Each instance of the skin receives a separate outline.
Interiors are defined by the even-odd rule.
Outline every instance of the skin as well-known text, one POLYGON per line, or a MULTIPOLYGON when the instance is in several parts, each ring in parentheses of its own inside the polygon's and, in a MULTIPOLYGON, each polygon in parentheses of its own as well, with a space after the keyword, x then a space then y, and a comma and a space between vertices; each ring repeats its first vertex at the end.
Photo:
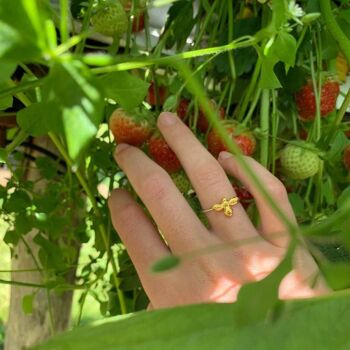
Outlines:
MULTIPOLYGON (((243 284, 261 279, 271 273, 285 255, 289 240, 289 236, 284 224, 274 212, 253 184, 246 173, 238 164, 236 157, 223 151, 216 160, 196 138, 189 129, 176 115, 169 113, 162 113, 158 119, 158 127, 168 143, 179 159, 190 180, 203 208, 209 208, 215 203, 220 203, 223 197, 230 198, 236 195, 226 173, 236 178, 253 194, 260 216, 260 226, 255 228, 240 203, 233 207, 234 215, 228 218, 221 212, 210 211, 206 214, 211 226, 210 230, 206 229, 173 183, 169 175, 139 149, 125 144, 118 145, 115 154, 115 158, 153 218, 155 225, 127 191, 120 189, 114 190, 109 199, 109 206, 114 227, 121 237, 136 268, 151 303, 150 307, 155 309, 180 305, 207 302, 232 302, 236 300, 238 291, 243 284), (170 254, 181 255, 203 248, 230 243, 220 250, 210 253, 198 255, 192 259, 187 259, 175 269, 157 274, 151 272, 150 268, 152 264, 170 254), (242 240, 249 240, 249 244, 243 244, 242 240), (167 243, 163 240, 159 232, 163 235, 167 243)), ((285 277, 280 286, 279 293, 281 299, 311 297, 327 293, 328 289, 321 277, 316 278, 319 274, 318 267, 308 252, 300 245, 295 256, 294 269, 285 277)), ((288 199, 286 190, 282 183, 260 164, 250 157, 243 157, 252 170, 257 174, 263 185, 290 221, 296 225, 296 220, 288 199)))

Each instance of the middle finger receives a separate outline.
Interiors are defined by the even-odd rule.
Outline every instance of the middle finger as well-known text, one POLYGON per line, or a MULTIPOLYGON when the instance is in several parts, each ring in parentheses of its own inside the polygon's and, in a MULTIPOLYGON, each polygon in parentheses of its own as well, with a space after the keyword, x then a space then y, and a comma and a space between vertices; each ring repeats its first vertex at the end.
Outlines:
MULTIPOLYGON (((235 196, 235 192, 224 171, 217 161, 196 138, 187 126, 183 123, 174 114, 168 113, 162 113, 158 120, 158 126, 172 150, 176 153, 195 189, 203 208, 205 209, 210 208, 213 204, 220 203, 225 196, 228 199, 235 196)), ((211 211, 206 214, 215 233, 222 238, 226 240, 239 239, 253 237, 258 237, 257 232, 241 205, 238 204, 233 207, 234 212, 232 217, 226 217, 223 212, 219 212, 211 211)))

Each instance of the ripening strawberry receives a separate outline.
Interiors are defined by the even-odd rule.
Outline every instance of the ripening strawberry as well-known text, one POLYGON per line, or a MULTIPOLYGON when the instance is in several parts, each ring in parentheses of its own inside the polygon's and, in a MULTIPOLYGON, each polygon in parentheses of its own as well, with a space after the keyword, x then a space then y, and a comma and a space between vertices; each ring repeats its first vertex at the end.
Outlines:
POLYGON ((350 171, 350 145, 347 145, 344 150, 343 161, 344 164, 347 170, 350 171))
POLYGON ((252 202, 253 201, 253 197, 249 191, 244 187, 233 185, 234 191, 235 189, 236 194, 239 199, 242 206, 246 209, 247 209, 252 202))
MULTIPOLYGON (((201 107, 199 110, 197 125, 197 129, 203 133, 206 133, 210 127, 209 122, 207 118, 205 113, 201 107)), ((219 107, 221 108, 217 111, 217 115, 219 119, 223 120, 225 116, 225 110, 223 107, 219 107)), ((210 102, 212 107, 216 110, 217 110, 217 106, 215 102, 216 101, 211 100, 210 102)))
POLYGON ((190 104, 190 101, 186 99, 181 99, 177 108, 177 114, 180 119, 185 120, 186 117, 188 113, 188 109, 190 104))
MULTIPOLYGON (((202 108, 200 108, 198 113, 197 128, 200 132, 205 133, 207 132, 210 126, 208 121, 202 108)), ((177 109, 177 114, 183 121, 188 115, 188 109, 190 102, 189 100, 185 99, 181 99, 177 109)), ((225 116, 225 109, 221 106, 217 114, 219 118, 219 119, 223 120, 225 116)), ((212 106, 215 110, 217 110, 217 106, 214 100, 210 100, 210 102, 212 106)))
POLYGON ((156 131, 149 140, 148 145, 149 153, 152 159, 169 173, 173 173, 181 170, 182 168, 181 164, 176 155, 171 149, 164 139, 158 131, 156 131))
MULTIPOLYGON (((307 121, 311 121, 315 119, 316 115, 316 101, 314 92, 312 82, 309 82, 305 85, 296 93, 295 98, 297 109, 301 119, 307 121)), ((320 109, 321 116, 325 117, 335 109, 337 98, 340 92, 339 83, 332 80, 328 80, 323 83, 321 88, 320 109)))
POLYGON ((135 14, 133 18, 132 19, 132 31, 133 33, 137 33, 141 31, 145 28, 145 14, 144 12, 140 12, 140 13, 135 14))
POLYGON ((113 37, 120 36, 126 32, 128 27, 128 20, 127 15, 121 3, 117 0, 105 0, 96 9, 94 13, 91 18, 91 22, 96 32, 100 33, 104 35, 113 37))
POLYGON ((112 133, 117 143, 126 143, 138 147, 145 143, 149 138, 152 132, 154 125, 154 118, 150 112, 144 110, 140 111, 128 112, 121 108, 117 108, 113 113, 110 118, 109 122, 109 126, 112 133))
MULTIPOLYGON (((229 136, 236 144, 240 149, 245 156, 250 156, 254 153, 256 146, 256 141, 253 135, 250 131, 244 129, 236 123, 231 121, 222 121, 223 124, 229 136)), ((209 132, 207 140, 208 145, 208 149, 214 157, 218 157, 219 153, 223 151, 227 151, 228 149, 224 142, 216 132, 217 131, 213 130, 209 132)))
POLYGON ((318 155, 315 151, 313 146, 305 142, 300 142, 297 144, 289 144, 282 150, 280 160, 282 169, 284 173, 288 178, 296 180, 301 180, 306 179, 315 175, 319 171, 320 167, 321 161, 318 155))
POLYGON ((158 93, 158 97, 156 93, 156 88, 154 82, 151 82, 151 83, 148 90, 148 94, 146 99, 148 103, 152 106, 157 106, 157 101, 159 105, 163 105, 168 96, 168 92, 167 88, 163 85, 158 85, 157 87, 158 93), (157 96, 159 99, 159 101, 158 102, 157 100, 157 96))

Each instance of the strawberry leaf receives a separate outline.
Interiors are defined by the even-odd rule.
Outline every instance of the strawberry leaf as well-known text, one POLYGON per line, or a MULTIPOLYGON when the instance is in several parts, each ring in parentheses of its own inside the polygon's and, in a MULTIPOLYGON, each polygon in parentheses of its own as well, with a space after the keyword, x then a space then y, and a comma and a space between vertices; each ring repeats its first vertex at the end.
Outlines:
POLYGON ((44 36, 43 26, 44 16, 41 16, 46 13, 42 10, 39 17, 38 12, 37 1, 30 1, 20 0, 16 1, 0 0, 0 57, 7 60, 26 60, 38 58, 45 48, 43 34, 44 36))
POLYGON ((126 72, 113 72, 103 76, 99 78, 99 82, 103 89, 104 93, 104 97, 115 100, 121 106, 127 110, 131 110, 138 106, 144 99, 148 91, 149 84, 142 80, 126 72))
POLYGON ((290 34, 284 31, 281 31, 277 37, 277 38, 272 48, 273 51, 278 58, 283 62, 292 67, 294 66, 296 57, 297 45, 296 39, 290 34))

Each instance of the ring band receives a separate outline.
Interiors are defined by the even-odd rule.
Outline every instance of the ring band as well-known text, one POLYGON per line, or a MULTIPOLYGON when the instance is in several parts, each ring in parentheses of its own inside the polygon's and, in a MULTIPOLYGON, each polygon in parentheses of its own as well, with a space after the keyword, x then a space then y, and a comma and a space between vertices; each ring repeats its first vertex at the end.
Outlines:
POLYGON ((215 211, 220 212, 218 211, 223 211, 224 215, 228 217, 230 217, 233 215, 233 211, 231 207, 239 203, 239 198, 237 197, 232 197, 232 198, 228 200, 228 199, 224 197, 221 202, 220 204, 214 204, 211 208, 202 210, 203 213, 206 213, 211 211, 215 211))

